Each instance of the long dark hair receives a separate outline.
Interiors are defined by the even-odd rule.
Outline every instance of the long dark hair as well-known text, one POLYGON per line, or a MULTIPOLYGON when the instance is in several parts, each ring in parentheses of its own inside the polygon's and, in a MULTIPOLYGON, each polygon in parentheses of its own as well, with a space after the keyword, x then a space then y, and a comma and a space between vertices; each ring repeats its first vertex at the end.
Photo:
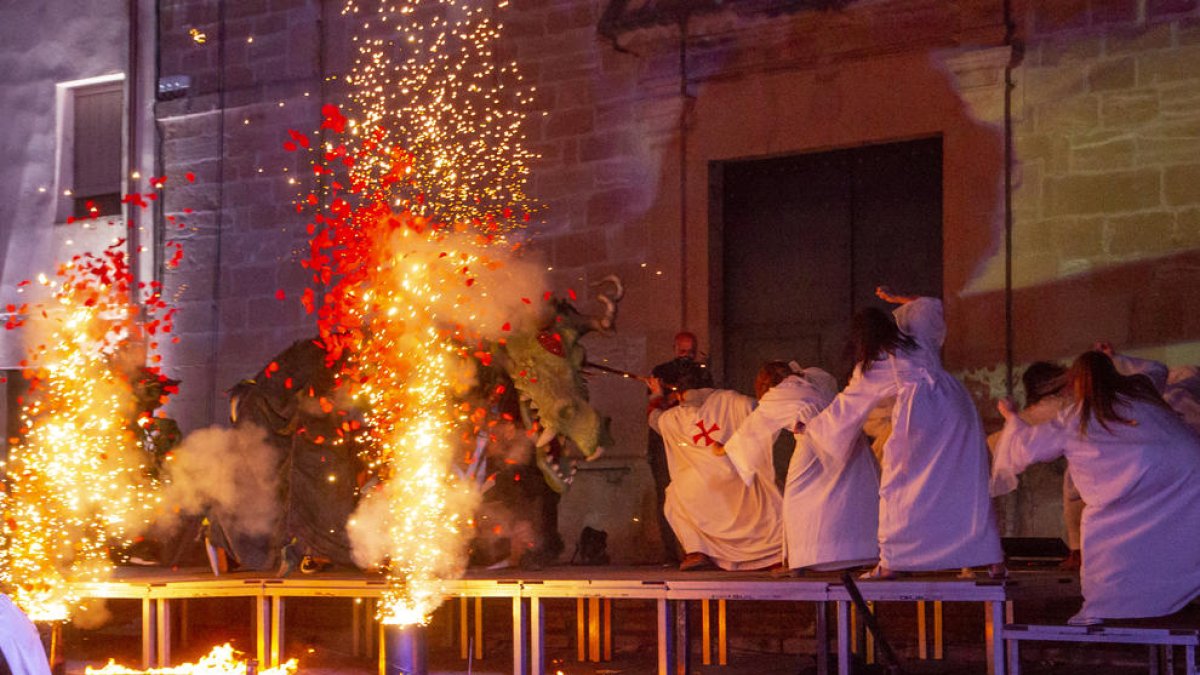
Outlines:
POLYGON ((1116 412, 1116 405, 1122 401, 1143 401, 1171 410, 1148 377, 1141 375, 1124 376, 1117 371, 1110 357, 1099 351, 1088 351, 1079 356, 1068 371, 1068 379, 1075 397, 1081 406, 1080 432, 1086 434, 1089 423, 1093 418, 1106 430, 1110 430, 1108 423, 1113 422, 1129 425, 1137 424, 1135 420, 1127 419, 1116 412))
POLYGON ((901 331, 894 321, 891 315, 877 308, 867 307, 856 314, 851 324, 850 347, 855 363, 861 365, 862 373, 868 371, 874 361, 882 357, 884 353, 894 354, 897 349, 912 349, 917 346, 914 339, 901 331))
POLYGON ((788 377, 794 374, 789 364, 782 361, 769 361, 762 365, 756 377, 754 385, 756 397, 760 399, 772 388, 776 386, 788 377))

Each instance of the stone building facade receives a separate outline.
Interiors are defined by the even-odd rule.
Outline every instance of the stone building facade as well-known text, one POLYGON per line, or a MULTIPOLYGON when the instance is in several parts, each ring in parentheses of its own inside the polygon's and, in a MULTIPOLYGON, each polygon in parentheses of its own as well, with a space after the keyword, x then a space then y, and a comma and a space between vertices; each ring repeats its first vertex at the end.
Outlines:
MULTIPOLYGON (((1002 0, 862 0, 833 3, 725 3, 724 9, 694 12, 686 18, 598 33, 606 0, 513 0, 496 11, 504 23, 502 50, 537 84, 540 117, 531 118, 528 139, 540 154, 529 191, 548 205, 542 221, 530 227, 556 287, 581 287, 614 272, 628 285, 616 335, 587 338, 592 359, 640 373, 669 357, 672 335, 683 327, 697 332, 721 380, 725 345, 720 194, 714 179, 723 163, 929 138, 942 139, 942 287, 950 329, 944 360, 971 383, 984 412, 1004 390, 1005 364, 1071 357, 1099 339, 1172 364, 1200 363, 1200 251, 1200 4, 1195 0, 1028 0, 1012 2, 1008 18, 1002 0), (1006 135, 1012 144, 1011 191, 1005 188, 1006 135), (1005 76, 1013 83, 1006 114, 1005 76)), ((185 95, 153 104, 161 174, 196 173, 196 183, 166 189, 165 215, 191 209, 188 229, 163 231, 185 245, 184 265, 162 273, 180 310, 179 343, 166 349, 164 364, 184 384, 170 411, 190 429, 223 423, 227 409, 222 392, 314 327, 296 300, 308 277, 297 262, 305 247, 304 221, 291 206, 301 165, 280 147, 288 128, 315 129, 322 103, 343 101, 354 27, 335 0, 158 0, 157 75, 190 77, 185 95)), ((584 524, 606 530, 616 562, 643 562, 656 556, 654 505, 645 460, 644 393, 636 383, 613 378, 593 380, 593 401, 614 419, 617 446, 579 474, 559 517, 569 548, 584 524)), ((1042 476, 1008 508, 1010 533, 1051 535, 1057 530, 1054 476, 1042 476)), ((22 228, 51 228, 42 218, 5 221, 11 262, 22 228)), ((762 293, 802 293, 803 289, 763 289, 762 293)))

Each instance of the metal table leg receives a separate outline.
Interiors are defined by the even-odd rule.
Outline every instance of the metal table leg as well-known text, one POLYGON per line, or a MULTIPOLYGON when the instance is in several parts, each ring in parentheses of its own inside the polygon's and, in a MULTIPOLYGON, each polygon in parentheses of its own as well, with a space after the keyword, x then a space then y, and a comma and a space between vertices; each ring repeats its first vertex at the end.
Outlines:
POLYGON ((815 623, 814 634, 816 645, 816 665, 817 675, 828 675, 829 643, 829 633, 827 607, 827 601, 816 601, 815 606, 815 623))
POLYGON ((601 598, 596 597, 588 598, 588 652, 589 660, 594 663, 600 662, 601 658, 601 623, 600 608, 601 598))
POLYGON ((577 629, 576 633, 577 643, 577 660, 584 663, 587 659, 587 607, 585 598, 581 597, 577 599, 576 607, 577 611, 577 629))
POLYGON ((721 599, 717 601, 718 613, 718 664, 723 666, 728 664, 726 608, 726 599, 721 599))
POLYGON ((674 631, 675 625, 675 608, 671 601, 664 599, 657 599, 658 667, 658 675, 673 675, 676 660, 674 631))
POLYGON ((284 598, 279 596, 271 596, 270 664, 272 668, 278 668, 281 662, 281 655, 283 650, 284 632, 284 621, 285 613, 284 598))
POLYGON ((513 620, 513 675, 529 675, 530 670, 529 653, 530 642, 529 633, 529 619, 526 601, 518 595, 512 598, 513 620))
POLYGON ((545 646, 545 622, 544 609, 541 598, 533 597, 529 599, 530 647, 530 664, 532 675, 545 675, 546 669, 545 646))
POLYGON ((848 600, 844 601, 838 600, 837 605, 837 632, 838 654, 837 663, 838 675, 850 675, 851 667, 850 634, 851 605, 848 600))
POLYGON ((271 617, 271 609, 269 599, 264 594, 254 597, 256 622, 256 658, 260 664, 268 664, 269 654, 269 641, 271 617))
POLYGON ((170 665, 171 659, 171 630, 170 599, 161 598, 156 601, 157 605, 156 630, 157 658, 159 667, 166 667, 170 665))
POLYGON ((925 660, 928 658, 926 621, 926 602, 922 600, 916 602, 917 614, 918 644, 918 659, 925 660))
POLYGON ((1004 602, 985 601, 985 629, 986 651, 988 662, 988 675, 1005 675, 1005 649, 1003 644, 1004 602))
POLYGON ((142 605, 142 666, 144 670, 156 667, 155 661, 157 656, 156 643, 157 630, 156 621, 156 601, 149 598, 143 598, 142 605))

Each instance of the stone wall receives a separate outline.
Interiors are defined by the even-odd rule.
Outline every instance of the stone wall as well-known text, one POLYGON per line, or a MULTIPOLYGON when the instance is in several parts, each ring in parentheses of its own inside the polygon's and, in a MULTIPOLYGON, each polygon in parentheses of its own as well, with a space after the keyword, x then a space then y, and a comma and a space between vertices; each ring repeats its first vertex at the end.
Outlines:
POLYGON ((1026 53, 1017 77, 1014 138, 1021 180, 1014 196, 1014 284, 1020 289, 1018 355, 1023 359, 1066 356, 1082 349, 1096 339, 1106 339, 1126 349, 1139 349, 1170 362, 1197 362, 1200 327, 1189 291, 1200 279, 1200 135, 1200 13, 1195 2, 1159 0, 1100 1, 1059 3, 1032 10, 1025 17, 1026 53), (1045 321, 1047 315, 1062 316, 1061 321, 1045 321))
MULTIPOLYGON (((628 285, 616 336, 587 338, 592 359, 641 373, 668 357, 672 333, 690 327, 713 354, 721 348, 720 270, 713 261, 720 223, 711 217, 710 164, 727 160, 783 155, 932 136, 943 137, 945 294, 951 329, 945 357, 950 367, 984 372, 981 399, 996 393, 1004 355, 1003 70, 1008 58, 1000 0, 862 0, 837 11, 808 11, 769 17, 724 14, 696 19, 688 26, 686 98, 680 95, 679 33, 675 26, 630 32, 611 43, 596 36, 602 0, 512 0, 505 16, 503 55, 515 58, 537 85, 540 116, 530 126, 530 141, 541 154, 530 191, 547 204, 544 220, 530 229, 558 288, 582 289, 605 274, 618 273, 628 285)), ((1200 30, 1195 0, 1070 0, 1019 5, 1013 118, 1018 188, 1014 196, 1017 361, 1070 356, 1097 338, 1176 360, 1199 358, 1189 348, 1200 336, 1194 293, 1200 228, 1200 30)), ((222 391, 314 328, 294 300, 306 278, 295 260, 304 240, 302 222, 290 207, 298 159, 280 150, 287 128, 314 128, 321 101, 338 101, 351 56, 348 25, 334 0, 242 0, 226 3, 222 60, 217 0, 163 0, 161 16, 162 75, 190 74, 194 81, 187 97, 157 105, 167 174, 195 171, 197 184, 168 191, 168 209, 192 208, 191 229, 167 234, 186 240, 185 265, 167 276, 181 306, 180 344, 167 354, 167 369, 186 383, 171 412, 191 429, 225 419, 222 391), (208 34, 204 46, 190 39, 191 27, 208 34)), ((594 379, 593 400, 613 418, 618 441, 605 458, 584 468, 562 507, 561 528, 570 548, 583 525, 606 529, 616 562, 641 562, 655 556, 654 507, 644 460, 643 390, 634 381, 594 379)), ((1019 532, 1047 532, 1057 525, 1043 522, 1019 532)))

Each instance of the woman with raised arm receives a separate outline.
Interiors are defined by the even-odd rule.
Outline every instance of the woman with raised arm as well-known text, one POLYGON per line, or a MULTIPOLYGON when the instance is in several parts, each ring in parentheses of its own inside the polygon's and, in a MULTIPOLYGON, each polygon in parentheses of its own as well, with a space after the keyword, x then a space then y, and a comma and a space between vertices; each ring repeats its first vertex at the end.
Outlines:
POLYGON ((988 492, 988 455, 980 418, 965 387, 941 367, 940 349, 946 333, 941 301, 935 298, 896 295, 881 286, 876 294, 885 301, 899 305, 892 316, 872 307, 857 314, 851 332, 856 364, 850 383, 823 412, 808 423, 806 433, 826 455, 848 460, 847 452, 875 404, 893 396, 892 433, 884 445, 881 463, 879 526, 880 563, 866 578, 888 578, 901 571, 930 571, 988 565, 991 576, 1004 576, 1003 555, 988 492))
POLYGON ((1031 464, 1066 456, 1076 486, 1086 504, 1082 516, 1082 610, 1069 621, 1078 626, 1098 623, 1104 619, 1164 616, 1177 611, 1200 593, 1200 503, 1200 440, 1167 405, 1145 377, 1120 375, 1109 356, 1093 350, 1078 357, 1067 374, 1072 403, 1053 421, 1033 427, 1024 422, 1006 400, 998 405, 1007 422, 996 449, 992 481, 993 493, 1004 494, 1016 487, 1016 476, 1031 464))

